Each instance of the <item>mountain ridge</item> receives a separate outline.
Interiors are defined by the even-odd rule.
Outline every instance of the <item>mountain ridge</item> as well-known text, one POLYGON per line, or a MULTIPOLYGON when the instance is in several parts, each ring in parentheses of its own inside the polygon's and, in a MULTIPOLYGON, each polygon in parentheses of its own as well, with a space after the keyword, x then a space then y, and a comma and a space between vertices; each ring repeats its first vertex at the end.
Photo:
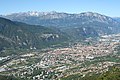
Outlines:
MULTIPOLYGON (((33 43, 28 44, 30 49, 30 44, 38 46, 37 44, 36 43, 39 43, 46 41, 48 38, 48 42, 44 43, 47 45, 50 40, 50 44, 57 40, 58 42, 60 42, 64 41, 65 36, 69 38, 70 42, 72 40, 74 41, 83 39, 91 37, 97 37, 103 35, 111 34, 120 33, 120 23, 114 19, 110 17, 104 15, 98 14, 100 13, 86 12, 78 14, 70 14, 62 12, 63 13, 54 12, 54 11, 52 12, 33 12, 15 13, 10 15, 2 16, 4 18, 0 18, 1 21, 0 26, 2 32, 4 31, 3 28, 7 26, 8 29, 6 29, 7 35, 5 32, 4 35, 5 35, 4 37, 2 33, 0 36, 0 37, 3 42, 3 38, 5 39, 4 41, 8 40, 13 41, 15 40, 12 40, 18 38, 17 35, 13 35, 12 31, 18 34, 22 30, 17 30, 22 28, 23 29, 22 32, 25 33, 25 34, 20 34, 18 35, 22 35, 25 39, 26 40, 25 35, 26 34, 30 35, 28 36, 33 36, 27 39, 32 40, 33 43), (48 30, 48 32, 42 35, 41 31, 40 31, 41 26, 47 26, 45 27, 43 27, 43 33, 47 31, 45 30, 48 30), (14 36, 11 40, 11 37, 10 38, 8 36, 12 36, 8 34, 10 33, 14 36), (59 40, 59 35, 61 35, 61 37, 59 40), (55 41, 54 39, 52 38, 56 38, 56 39, 55 41), (45 38, 46 36, 47 38, 46 40, 45 38), (6 20, 9 19, 11 20, 6 20), (11 28, 14 27, 13 29, 11 28), (42 25, 40 26, 38 25, 42 25), (7 19, 4 19, 5 18, 7 19), (44 38, 44 41, 43 39, 44 38)), ((14 44, 12 41, 9 45, 11 44, 14 45, 14 44)), ((22 45, 25 45, 25 43, 22 43, 22 45)), ((17 44, 19 45, 19 40, 17 44)), ((25 41, 21 41, 21 42, 25 42, 25 41)))
POLYGON ((65 42, 63 41, 67 40, 67 36, 66 38, 65 35, 62 33, 54 29, 46 28, 48 27, 38 26, 30 25, 23 23, 10 21, 10 20, 2 18, 0 18, 0 50, 7 48, 22 48, 31 49, 35 48, 33 49, 38 49, 46 47, 50 47, 49 46, 60 42, 61 41, 65 42))
MULTIPOLYGON (((70 27, 76 28, 74 27, 90 27, 95 29, 99 34, 100 35, 104 35, 108 34, 119 33, 120 31, 119 29, 120 23, 114 19, 108 16, 103 15, 98 13, 92 12, 85 12, 77 14, 72 14, 61 12, 54 12, 56 11, 48 12, 34 12, 30 11, 28 12, 14 13, 14 14, 3 16, 2 17, 15 21, 22 22, 33 25, 40 25, 50 27, 54 27, 52 26, 59 28, 63 30, 63 28, 67 27, 71 28, 70 27)), ((67 34, 69 34, 68 32, 67 34)))
POLYGON ((94 29, 86 27, 87 28, 83 27, 79 28, 67 29, 63 31, 62 31, 59 29, 55 27, 46 27, 38 25, 32 25, 20 22, 12 21, 4 18, 0 18, 0 50, 2 50, 8 48, 25 49, 39 49, 49 47, 55 45, 59 45, 57 44, 61 45, 66 42, 68 43, 70 41, 82 40, 87 38, 90 37, 98 37, 98 34, 94 29))

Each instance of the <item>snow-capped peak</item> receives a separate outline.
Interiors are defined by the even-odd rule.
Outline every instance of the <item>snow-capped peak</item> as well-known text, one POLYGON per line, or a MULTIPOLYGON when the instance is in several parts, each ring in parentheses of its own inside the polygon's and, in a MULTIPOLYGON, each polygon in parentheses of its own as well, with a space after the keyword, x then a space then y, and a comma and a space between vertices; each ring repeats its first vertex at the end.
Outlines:
POLYGON ((42 15, 48 15, 48 14, 52 15, 53 14, 57 14, 57 12, 56 11, 46 12, 41 12, 33 11, 29 11, 26 13, 30 16, 42 16, 40 15, 44 16, 42 15))
POLYGON ((27 13, 31 16, 39 16, 39 12, 35 11, 31 11, 27 13))

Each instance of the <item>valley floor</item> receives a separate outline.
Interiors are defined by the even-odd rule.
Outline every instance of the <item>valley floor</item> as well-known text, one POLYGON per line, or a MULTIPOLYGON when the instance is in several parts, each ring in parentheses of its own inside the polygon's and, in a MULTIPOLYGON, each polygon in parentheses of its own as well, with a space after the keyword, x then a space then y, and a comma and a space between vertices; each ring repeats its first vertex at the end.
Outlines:
POLYGON ((104 36, 100 38, 98 42, 94 43, 90 43, 89 39, 85 44, 81 43, 79 43, 62 48, 38 50, 27 51, 25 52, 23 51, 18 54, 4 57, 0 57, 0 78, 4 80, 4 76, 8 76, 8 78, 12 78, 20 80, 91 80, 89 79, 93 80, 93 78, 99 78, 95 80, 107 80, 110 78, 108 77, 117 77, 115 78, 110 80, 119 80, 120 78, 119 76, 120 74, 116 75, 120 70, 120 42, 118 41, 120 37, 113 35, 111 36, 104 36), (105 78, 104 73, 106 76, 107 78, 105 78))

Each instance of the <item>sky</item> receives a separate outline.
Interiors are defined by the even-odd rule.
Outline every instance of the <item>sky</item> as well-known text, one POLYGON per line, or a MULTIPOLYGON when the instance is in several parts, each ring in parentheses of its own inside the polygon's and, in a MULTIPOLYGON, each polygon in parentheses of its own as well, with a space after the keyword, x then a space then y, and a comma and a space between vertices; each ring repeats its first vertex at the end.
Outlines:
POLYGON ((120 17, 120 0, 0 0, 0 15, 15 13, 20 12, 26 12, 31 11, 46 12, 55 11, 59 12, 74 13, 89 12, 95 12, 109 16, 114 17, 120 17))

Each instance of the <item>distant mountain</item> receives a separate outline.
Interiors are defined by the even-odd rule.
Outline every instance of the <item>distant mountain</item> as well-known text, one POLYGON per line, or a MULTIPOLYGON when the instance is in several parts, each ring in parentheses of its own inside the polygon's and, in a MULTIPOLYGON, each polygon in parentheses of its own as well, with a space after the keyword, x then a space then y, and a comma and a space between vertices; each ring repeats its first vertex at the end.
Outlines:
MULTIPOLYGON (((90 12, 86 12, 78 14, 61 13, 53 11, 51 12, 32 12, 28 11, 30 12, 16 13, 14 13, 9 15, 3 16, 1 17, 4 17, 14 21, 24 22, 28 24, 40 25, 50 27, 52 26, 62 29, 62 31, 64 32, 63 30, 65 30, 66 28, 66 27, 70 29, 77 28, 75 27, 79 28, 88 27, 92 28, 97 32, 98 32, 99 35, 110 34, 115 33, 119 33, 120 31, 120 23, 112 18, 107 16, 96 13, 90 12)), ((69 34, 68 32, 67 34, 69 34)))
POLYGON ((56 29, 51 29, 46 27, 40 26, 38 26, 30 25, 18 22, 14 22, 7 19, 1 18, 0 19, 0 50, 8 48, 13 48, 20 49, 18 48, 22 49, 20 48, 25 49, 40 49, 46 47, 50 47, 48 46, 53 45, 61 43, 68 40, 68 37, 64 36, 66 35, 64 34, 58 30, 56 29))
POLYGON ((82 27, 76 28, 78 27, 72 28, 62 28, 61 31, 57 28, 53 27, 46 27, 38 25, 29 25, 25 23, 18 22, 9 20, 4 18, 0 18, 0 50, 2 50, 8 48, 25 49, 39 49, 52 46, 53 45, 63 44, 65 42, 72 41, 81 40, 85 39, 89 37, 98 37, 98 34, 93 28, 89 27, 82 27))
POLYGON ((61 30, 65 32, 66 34, 67 32, 67 35, 71 36, 71 39, 75 41, 78 40, 82 40, 90 37, 94 37, 94 38, 99 36, 97 32, 94 28, 88 27, 72 27, 70 28, 64 28, 61 30))
POLYGON ((113 17, 113 19, 119 22, 120 22, 120 17, 113 17))
POLYGON ((73 41, 85 39, 91 37, 98 37, 99 35, 103 35, 116 33, 120 33, 120 22, 113 18, 103 15, 97 13, 89 12, 82 13, 78 14, 60 13, 53 11, 51 12, 31 12, 15 13, 8 15, 0 15, 4 18, 0 18, 0 51, 1 49, 10 48, 19 48, 34 49, 38 49, 49 46, 62 43, 67 41, 73 41), (6 18, 8 19, 3 19, 6 18), (8 20, 9 19, 11 20, 8 20), (26 23, 28 24, 25 24, 26 23), (41 25, 43 26, 40 26, 41 25), (45 26, 47 27, 44 27, 45 26))

